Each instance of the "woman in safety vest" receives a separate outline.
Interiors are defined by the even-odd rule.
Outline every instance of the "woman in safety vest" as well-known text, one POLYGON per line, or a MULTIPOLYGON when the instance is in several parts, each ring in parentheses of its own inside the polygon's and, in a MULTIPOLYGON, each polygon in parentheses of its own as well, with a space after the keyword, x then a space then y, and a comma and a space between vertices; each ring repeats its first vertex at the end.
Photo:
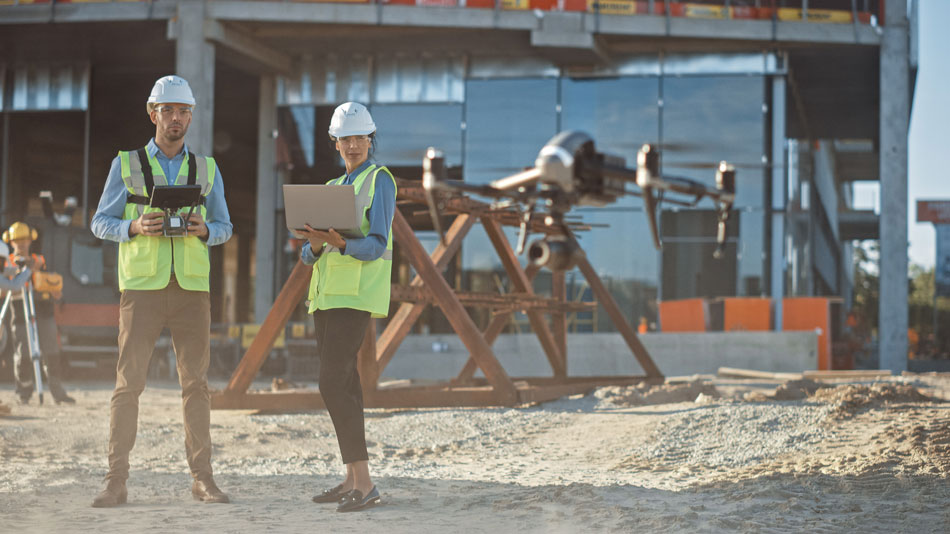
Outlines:
POLYGON ((376 126, 366 106, 348 101, 336 108, 331 119, 328 133, 345 164, 346 174, 327 183, 354 186, 358 213, 362 213, 360 235, 345 237, 333 229, 322 231, 308 227, 297 236, 308 240, 302 248, 301 258, 304 263, 314 265, 309 292, 309 312, 313 314, 320 362, 319 387, 336 432, 346 473, 345 481, 313 498, 314 503, 337 503, 338 512, 358 511, 379 503, 380 495, 370 477, 365 436, 362 393, 357 366, 357 354, 370 320, 387 316, 389 311, 392 257, 392 224, 395 208, 396 187, 394 178, 386 167, 375 165, 370 157, 375 145, 376 126))

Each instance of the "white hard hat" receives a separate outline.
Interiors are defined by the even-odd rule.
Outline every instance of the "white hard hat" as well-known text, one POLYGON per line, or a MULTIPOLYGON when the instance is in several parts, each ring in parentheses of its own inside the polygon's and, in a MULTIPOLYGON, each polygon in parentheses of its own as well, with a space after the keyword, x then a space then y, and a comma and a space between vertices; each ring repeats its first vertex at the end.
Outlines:
POLYGON ((376 131, 376 126, 368 110, 364 105, 354 102, 346 102, 335 109, 332 116, 329 127, 328 132, 331 137, 336 138, 358 135, 368 135, 376 131))
POLYGON ((147 103, 147 111, 150 113, 155 104, 174 103, 186 104, 192 106, 196 104, 191 88, 186 80, 176 75, 168 75, 160 78, 156 81, 148 98, 147 103))

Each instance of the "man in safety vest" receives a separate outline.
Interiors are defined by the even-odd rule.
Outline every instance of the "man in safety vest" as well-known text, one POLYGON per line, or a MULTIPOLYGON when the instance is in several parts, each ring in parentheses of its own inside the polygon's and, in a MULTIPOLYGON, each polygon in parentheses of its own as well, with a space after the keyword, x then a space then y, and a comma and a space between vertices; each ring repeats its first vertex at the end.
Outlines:
MULTIPOLYGON (((149 359, 163 327, 170 328, 182 392, 186 454, 193 480, 192 495, 202 502, 229 503, 229 499, 213 481, 211 464, 210 399, 207 380, 210 352, 209 246, 223 244, 233 233, 221 175, 213 158, 193 154, 183 141, 191 121, 195 100, 187 80, 171 75, 157 80, 147 101, 147 110, 156 134, 143 149, 120 152, 113 162, 91 228, 97 237, 118 242, 118 280, 121 293, 116 387, 112 396, 108 471, 105 488, 94 500, 92 507, 109 507, 126 503, 130 453, 136 437, 139 396, 145 388, 149 359), (179 185, 200 184, 202 203, 189 215, 185 236, 165 237, 163 230, 163 211, 148 206, 154 185, 179 185)), ((187 208, 178 213, 183 216, 189 212, 187 208)))
MULTIPOLYGON (((59 377, 60 365, 60 352, 57 328, 54 313, 54 300, 61 297, 61 284, 58 289, 51 289, 34 282, 34 310, 36 317, 37 335, 40 346, 43 385, 48 388, 56 403, 75 403, 74 399, 68 395, 61 385, 59 377)), ((34 368, 28 343, 27 320, 23 304, 23 290, 14 292, 11 298, 12 329, 12 340, 14 344, 14 372, 17 394, 22 404, 28 403, 35 388, 34 368)), ((46 268, 46 261, 42 255, 31 253, 30 249, 34 240, 38 238, 38 232, 23 222, 14 222, 2 236, 3 241, 13 247, 5 265, 21 269, 28 268, 42 277, 46 268)))

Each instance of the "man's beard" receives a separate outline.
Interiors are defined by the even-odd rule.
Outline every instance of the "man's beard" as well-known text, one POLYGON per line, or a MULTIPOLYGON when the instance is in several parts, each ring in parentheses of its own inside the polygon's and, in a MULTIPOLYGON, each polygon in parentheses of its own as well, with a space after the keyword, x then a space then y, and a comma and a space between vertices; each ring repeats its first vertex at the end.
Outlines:
POLYGON ((163 133, 163 135, 167 140, 171 141, 176 142, 182 139, 185 135, 186 129, 182 127, 179 127, 178 132, 174 131, 170 128, 166 128, 163 133))

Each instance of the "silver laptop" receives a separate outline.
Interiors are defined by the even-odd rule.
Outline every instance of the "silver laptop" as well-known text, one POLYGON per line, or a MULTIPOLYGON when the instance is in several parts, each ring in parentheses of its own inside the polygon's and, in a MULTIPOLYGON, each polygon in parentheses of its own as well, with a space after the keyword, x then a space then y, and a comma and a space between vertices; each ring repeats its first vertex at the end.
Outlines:
POLYGON ((305 225, 309 224, 312 228, 320 230, 334 229, 342 235, 360 236, 360 214, 357 213, 355 191, 353 185, 283 185, 284 203, 287 228, 293 233, 297 230, 305 230, 305 225))

